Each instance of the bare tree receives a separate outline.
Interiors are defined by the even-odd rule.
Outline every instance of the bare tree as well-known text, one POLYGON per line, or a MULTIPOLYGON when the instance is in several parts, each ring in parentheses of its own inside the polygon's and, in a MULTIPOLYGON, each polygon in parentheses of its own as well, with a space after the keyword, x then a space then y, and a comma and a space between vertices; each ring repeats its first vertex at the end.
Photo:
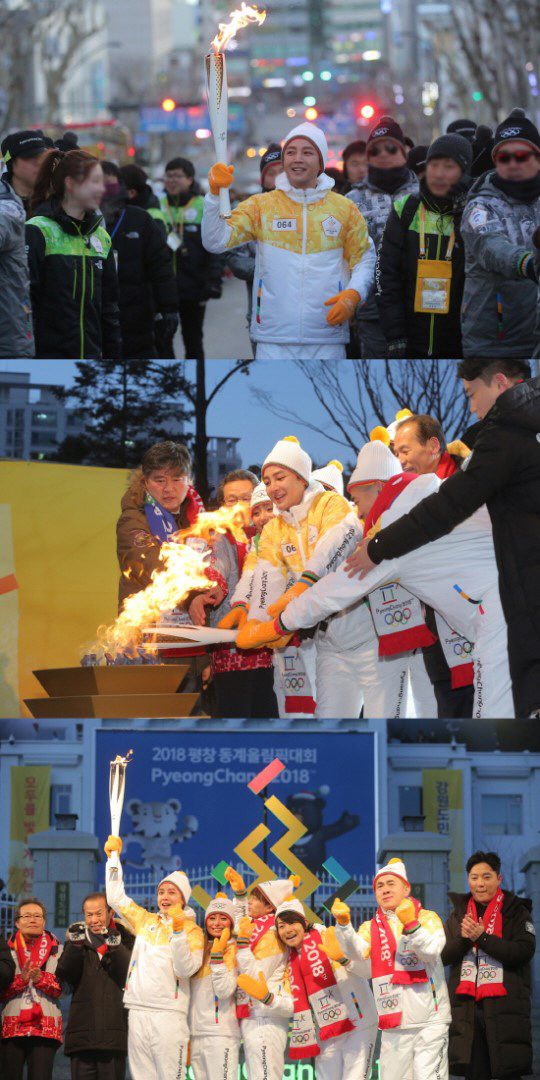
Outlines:
POLYGON ((529 110, 538 108, 537 87, 534 81, 540 47, 540 0, 512 0, 457 0, 449 5, 447 22, 433 21, 428 23, 434 52, 436 56, 440 73, 440 83, 444 91, 459 100, 460 109, 468 116, 473 106, 472 91, 483 95, 482 114, 489 120, 501 121, 513 107, 520 106, 529 110))
POLYGON ((44 110, 46 121, 61 121, 61 93, 70 69, 81 60, 81 47, 96 35, 102 26, 100 5, 92 2, 82 6, 77 0, 25 0, 16 6, 8 0, 0 0, 0 31, 2 38, 2 55, 0 59, 0 119, 4 130, 24 127, 36 121, 34 100, 34 68, 38 64, 45 83, 46 99, 44 110))
POLYGON ((377 424, 387 425, 393 420, 396 411, 407 407, 414 413, 426 413, 438 418, 449 440, 459 436, 467 424, 468 406, 456 373, 456 362, 436 360, 357 360, 329 362, 300 360, 293 361, 309 383, 327 421, 326 428, 323 420, 310 420, 257 388, 252 389, 253 396, 276 416, 300 426, 324 435, 332 442, 346 447, 355 453, 369 438, 370 430, 377 424))

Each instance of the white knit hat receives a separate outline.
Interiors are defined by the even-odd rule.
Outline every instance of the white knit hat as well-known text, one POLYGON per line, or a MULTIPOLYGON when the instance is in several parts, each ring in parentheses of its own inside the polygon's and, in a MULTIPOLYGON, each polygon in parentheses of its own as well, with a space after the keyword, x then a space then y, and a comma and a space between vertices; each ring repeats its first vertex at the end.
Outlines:
POLYGON ((344 495, 343 472, 343 464, 337 460, 334 459, 325 466, 312 472, 311 478, 320 482, 324 485, 328 485, 339 494, 344 495))
POLYGON ((305 912, 301 901, 293 897, 280 904, 275 913, 275 919, 276 919, 285 913, 292 912, 301 916, 304 921, 306 920, 305 912))
POLYGON ((386 481, 401 473, 402 469, 398 460, 383 442, 377 440, 365 444, 360 451, 357 458, 357 463, 347 486, 348 491, 356 484, 372 483, 376 481, 386 481))
POLYGON ((277 880, 259 882, 256 887, 265 897, 275 910, 278 908, 288 896, 290 896, 294 886, 290 879, 275 879, 277 880))
POLYGON ((213 914, 224 914, 230 919, 233 927, 235 920, 235 910, 232 901, 223 893, 217 893, 213 900, 209 904, 205 911, 204 920, 205 924, 208 917, 213 914))
POLYGON ((261 503, 272 501, 267 493, 266 486, 262 481, 254 489, 251 498, 250 505, 250 509, 261 503))
POLYGON ((373 880, 373 886, 375 887, 376 882, 379 877, 384 874, 390 874, 399 878, 407 884, 410 885, 405 866, 402 860, 398 858, 391 858, 385 866, 378 871, 373 880))
POLYGON ((312 464, 310 456, 302 449, 298 440, 295 436, 286 436, 277 442, 264 461, 262 468, 263 476, 265 467, 270 464, 283 466, 298 474, 308 484, 310 480, 312 464))
POLYGON ((326 167, 328 156, 328 147, 326 138, 322 129, 309 122, 303 122, 291 130, 284 140, 282 150, 282 156, 284 156, 286 145, 296 137, 302 137, 307 139, 315 146, 319 153, 321 161, 321 172, 326 167))
POLYGON ((175 871, 161 879, 158 885, 158 887, 165 882, 168 881, 175 885, 181 892, 184 900, 184 904, 187 905, 192 891, 187 875, 181 871, 175 871))

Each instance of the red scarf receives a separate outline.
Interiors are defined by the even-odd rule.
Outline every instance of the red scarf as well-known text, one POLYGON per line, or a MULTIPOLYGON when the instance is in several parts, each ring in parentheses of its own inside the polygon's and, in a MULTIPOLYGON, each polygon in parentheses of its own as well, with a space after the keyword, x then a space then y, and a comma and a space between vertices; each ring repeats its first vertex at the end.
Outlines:
MULTIPOLYGON (((15 950, 21 974, 25 965, 29 961, 31 967, 44 968, 53 948, 57 943, 55 937, 44 931, 31 947, 27 945, 21 931, 16 931, 14 939, 15 950)), ((32 1000, 31 1008, 21 1009, 17 1022, 21 1025, 35 1026, 39 1025, 43 1014, 42 1008, 39 1002, 32 1000)), ((27 988, 30 996, 34 986, 30 981, 27 988)))
MULTIPOLYGON (((393 655, 434 644, 437 640, 424 622, 419 603, 416 599, 411 598, 418 608, 415 624, 410 629, 396 630, 379 637, 379 656, 393 655)), ((400 493, 416 478, 415 474, 403 473, 394 477, 385 483, 367 516, 364 525, 364 536, 366 536, 379 520, 384 511, 389 508, 400 493)), ((407 594, 403 592, 402 595, 406 598, 407 594)))
MULTIPOLYGON (((370 926, 371 944, 371 960, 373 989, 379 1018, 379 1029, 399 1027, 402 1019, 401 996, 403 986, 428 982, 428 977, 424 968, 414 952, 413 943, 406 935, 403 937, 404 947, 396 959, 397 944, 386 917, 379 906, 370 926)), ((415 899, 411 898, 417 915, 422 905, 415 899)))
MULTIPOLYGON (((484 998, 500 996, 507 996, 507 991, 503 984, 503 967, 502 963, 490 957, 479 947, 475 943, 463 959, 461 970, 461 980, 456 990, 457 994, 468 995, 480 1000, 484 998)), ((483 919, 486 934, 502 938, 502 908, 504 901, 504 894, 500 888, 487 906, 483 919)), ((475 902, 471 895, 467 907, 467 912, 475 921, 479 921, 475 902)))
MULTIPOLYGON (((270 914, 261 916, 253 920, 253 927, 249 947, 253 953, 256 946, 260 940, 269 929, 275 930, 275 914, 270 914)), ((238 1020, 244 1019, 250 1016, 251 1012, 251 1007, 249 995, 239 988, 236 993, 236 1015, 238 1020)))
POLYGON ((291 949, 289 965, 290 979, 294 1002, 294 1014, 289 1051, 290 1059, 301 1059, 317 1056, 320 1052, 312 1016, 314 1016, 318 1027, 319 1039, 323 1041, 343 1035, 355 1029, 348 1015, 329 958, 320 947, 321 935, 315 927, 305 933, 301 950, 291 949))
POLYGON ((440 479, 444 479, 452 475, 458 471, 458 467, 452 458, 448 451, 444 451, 441 457, 435 473, 440 479))

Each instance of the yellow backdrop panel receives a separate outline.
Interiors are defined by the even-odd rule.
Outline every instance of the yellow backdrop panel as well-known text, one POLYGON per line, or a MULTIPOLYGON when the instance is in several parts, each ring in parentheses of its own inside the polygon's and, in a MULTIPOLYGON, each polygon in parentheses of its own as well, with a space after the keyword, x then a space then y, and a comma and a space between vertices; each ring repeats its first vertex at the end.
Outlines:
POLYGON ((30 462, 0 462, 0 550, 5 552, 0 568, 0 578, 7 578, 10 591, 0 595, 0 610, 4 604, 9 630, 0 643, 0 716, 13 716, 13 697, 20 700, 20 715, 29 715, 21 699, 43 695, 43 690, 32 675, 33 669, 79 665, 82 648, 94 642, 97 625, 114 620, 117 608, 118 567, 116 559, 115 526, 128 475, 126 470, 30 462), (12 685, 17 669, 18 685, 12 685), (12 587, 14 574, 17 588, 12 587))

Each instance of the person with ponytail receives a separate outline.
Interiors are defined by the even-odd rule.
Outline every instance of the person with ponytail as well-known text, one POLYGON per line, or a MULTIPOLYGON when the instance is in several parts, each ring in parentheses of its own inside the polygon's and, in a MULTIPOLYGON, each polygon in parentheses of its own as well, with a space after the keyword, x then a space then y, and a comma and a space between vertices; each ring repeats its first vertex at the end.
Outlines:
POLYGON ((66 152, 55 147, 44 155, 34 190, 26 232, 37 358, 120 359, 121 353, 117 279, 111 238, 103 225, 99 207, 104 190, 103 171, 97 158, 77 147, 66 152))

